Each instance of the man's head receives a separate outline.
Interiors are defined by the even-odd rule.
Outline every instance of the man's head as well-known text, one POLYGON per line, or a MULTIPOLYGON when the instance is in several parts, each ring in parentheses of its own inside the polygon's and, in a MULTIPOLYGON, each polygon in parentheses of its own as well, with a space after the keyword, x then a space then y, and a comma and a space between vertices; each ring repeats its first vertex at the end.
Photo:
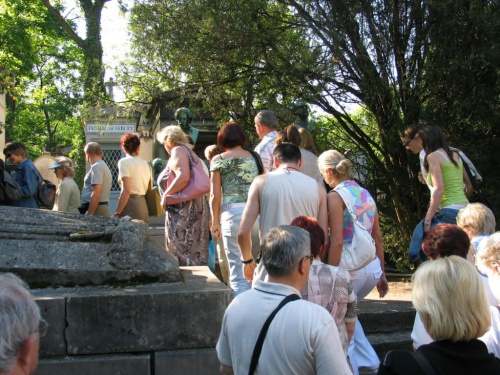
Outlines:
POLYGON ((278 167, 282 164, 290 164, 297 165, 300 169, 301 161, 301 153, 299 147, 291 143, 281 143, 274 148, 273 154, 275 166, 278 167))
POLYGON ((273 111, 267 110, 262 111, 258 112, 254 119, 254 124, 258 135, 261 139, 268 133, 276 130, 278 126, 278 120, 276 115, 273 111))
POLYGON ((416 125, 409 125, 405 130, 402 137, 402 141, 406 149, 409 150, 415 154, 419 153, 423 149, 422 144, 420 137, 418 133, 420 129, 420 127, 416 125))
POLYGON ((41 318, 40 311, 38 306, 24 285, 23 281, 12 274, 0 274, 0 374, 23 373, 30 374, 34 372, 38 363, 38 355, 40 332, 41 325, 46 326, 45 322, 41 318))
POLYGON ((101 146, 96 142, 88 142, 84 148, 84 151, 87 161, 94 160, 98 160, 102 158, 103 152, 101 146))
POLYGON ((303 229, 295 226, 287 225, 271 228, 265 237, 261 250, 262 261, 270 277, 277 277, 281 278, 292 277, 298 277, 301 283, 305 284, 307 280, 312 259, 309 234, 303 229))

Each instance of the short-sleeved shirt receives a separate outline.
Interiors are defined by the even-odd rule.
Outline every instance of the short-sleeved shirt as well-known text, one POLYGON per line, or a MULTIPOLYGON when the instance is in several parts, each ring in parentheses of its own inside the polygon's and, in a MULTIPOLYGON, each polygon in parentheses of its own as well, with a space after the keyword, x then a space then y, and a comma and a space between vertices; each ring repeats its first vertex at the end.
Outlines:
POLYGON ((119 172, 118 179, 119 182, 122 182, 123 177, 130 177, 130 193, 134 195, 145 195, 151 178, 150 168, 147 162, 143 159, 137 156, 134 157, 126 154, 126 157, 119 160, 118 165, 119 172))
POLYGON ((255 147, 254 151, 260 155, 264 168, 267 173, 272 171, 276 169, 274 165, 273 157, 273 153, 275 148, 275 144, 274 142, 277 135, 277 131, 272 131, 265 135, 262 139, 260 143, 255 147))
MULTIPOLYGON (((304 300, 298 300, 289 303, 280 310, 272 322, 265 338, 255 374, 352 374, 343 351, 336 326, 330 314, 322 307, 304 300)), ((228 366, 232 366, 235 375, 248 374, 249 368, 254 347, 263 324, 271 313, 285 297, 291 294, 301 294, 291 286, 275 283, 258 281, 256 287, 237 296, 226 309, 219 338, 216 349, 220 362, 228 366)))
POLYGON ((210 168, 211 171, 219 171, 221 176, 223 199, 222 205, 233 203, 243 203, 247 201, 248 197, 248 193, 251 183, 258 174, 258 169, 254 158, 250 156, 251 157, 236 157, 225 159, 219 158, 221 159, 212 160, 210 168))
POLYGON ((102 159, 95 162, 91 167, 89 171, 85 176, 84 181, 84 186, 82 190, 81 199, 82 203, 89 203, 91 198, 92 190, 92 185, 102 185, 101 191, 100 202, 109 202, 112 179, 111 173, 108 166, 102 159))
MULTIPOLYGON (((337 185, 336 189, 344 188, 350 192, 355 201, 354 206, 354 210, 359 222, 371 233, 373 228, 373 224, 376 213, 376 205, 373 198, 369 192, 354 181, 350 180, 346 180, 337 185)), ((354 232, 352 217, 346 207, 344 210, 344 222, 343 235, 344 243, 351 244, 354 232)))

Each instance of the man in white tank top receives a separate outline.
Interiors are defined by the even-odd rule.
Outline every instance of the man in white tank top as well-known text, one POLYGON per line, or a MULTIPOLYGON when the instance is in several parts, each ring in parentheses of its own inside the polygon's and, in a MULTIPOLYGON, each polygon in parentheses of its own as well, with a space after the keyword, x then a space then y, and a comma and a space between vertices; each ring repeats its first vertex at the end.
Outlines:
POLYGON ((260 237, 262 240, 271 228, 282 225, 289 225, 296 217, 305 215, 316 218, 323 229, 327 238, 328 219, 326 197, 326 191, 323 185, 312 178, 300 172, 300 168, 302 163, 300 149, 295 145, 287 142, 277 145, 273 153, 276 170, 256 177, 250 186, 249 193, 238 234, 238 244, 243 260, 245 277, 251 282, 256 265, 252 257, 251 229, 260 214, 260 237))

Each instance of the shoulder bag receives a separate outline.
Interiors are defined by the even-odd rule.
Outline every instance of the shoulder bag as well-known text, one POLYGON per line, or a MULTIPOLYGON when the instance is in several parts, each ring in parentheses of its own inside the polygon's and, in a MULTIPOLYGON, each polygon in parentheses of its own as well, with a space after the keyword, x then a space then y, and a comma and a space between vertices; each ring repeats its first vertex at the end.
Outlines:
POLYGON ((353 220, 353 238, 351 244, 344 244, 339 265, 339 267, 350 271, 358 270, 369 264, 376 256, 376 252, 375 243, 371 235, 368 231, 359 221, 354 212, 353 205, 354 205, 353 198, 349 191, 346 189, 341 187, 333 189, 342 199, 353 220))
POLYGON ((8 172, 4 169, 0 169, 0 202, 7 203, 12 203, 22 198, 22 192, 18 184, 8 172))
MULTIPOLYGON (((163 194, 162 199, 162 207, 165 208, 169 205, 172 205, 189 201, 210 193, 210 180, 203 168, 200 161, 199 163, 193 156, 193 152, 184 146, 180 146, 188 153, 190 168, 190 179, 187 185, 180 191, 170 195, 163 194)), ((175 178, 174 173, 170 173, 169 178, 170 179, 169 184, 175 178)))
POLYGON ((41 207, 45 207, 52 208, 54 204, 57 187, 51 182, 47 180, 44 180, 40 173, 36 167, 34 167, 38 174, 41 180, 38 186, 34 197, 35 197, 37 204, 41 207))
POLYGON ((256 152, 252 150, 248 150, 252 155, 255 160, 258 169, 258 173, 259 175, 264 174, 264 167, 261 159, 259 154, 256 152))
POLYGON ((272 321, 281 308, 285 306, 287 303, 301 299, 297 294, 290 294, 281 301, 281 303, 277 307, 270 315, 265 322, 258 337, 252 356, 251 362, 249 370, 249 375, 253 375, 256 369, 258 362, 262 349, 263 343, 265 339, 267 332, 272 321))

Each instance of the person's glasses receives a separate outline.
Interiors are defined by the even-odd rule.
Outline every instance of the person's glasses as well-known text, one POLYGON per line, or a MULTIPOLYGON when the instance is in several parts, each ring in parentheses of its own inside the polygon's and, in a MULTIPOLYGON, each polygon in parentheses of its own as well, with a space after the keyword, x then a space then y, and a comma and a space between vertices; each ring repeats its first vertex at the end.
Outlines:
POLYGON ((12 154, 13 153, 8 152, 5 154, 6 158, 10 158, 12 154))
POLYGON ((408 140, 404 141, 403 142, 404 147, 407 147, 409 144, 413 139, 406 139, 408 140))
POLYGON ((38 327, 39 337, 44 337, 47 333, 48 328, 48 324, 45 320, 41 319, 39 323, 39 329, 38 327))
POLYGON ((314 257, 315 256, 311 254, 311 255, 306 256, 301 259, 301 261, 304 259, 308 258, 310 262, 310 264, 312 264, 314 257))

